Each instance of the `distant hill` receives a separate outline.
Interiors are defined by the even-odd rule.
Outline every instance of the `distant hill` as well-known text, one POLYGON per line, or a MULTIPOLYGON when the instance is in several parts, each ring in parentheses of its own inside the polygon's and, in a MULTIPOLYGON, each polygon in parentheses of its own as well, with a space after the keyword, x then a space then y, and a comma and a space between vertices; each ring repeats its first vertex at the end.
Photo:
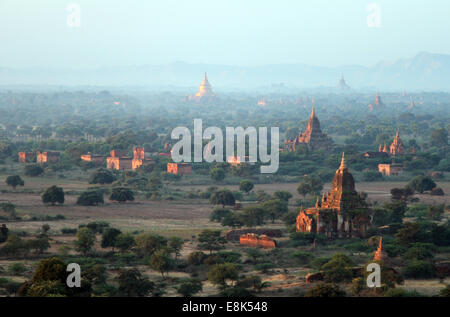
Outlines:
POLYGON ((355 65, 336 67, 322 67, 297 64, 291 65, 287 64, 247 67, 205 64, 192 64, 181 62, 177 62, 166 65, 152 65, 102 68, 89 70, 52 69, 36 68, 14 69, 0 66, 0 85, 6 86, 17 85, 46 85, 71 86, 78 85, 115 86, 140 86, 166 89, 170 87, 190 88, 195 87, 200 83, 204 72, 208 72, 208 77, 214 89, 244 89, 262 87, 283 83, 287 86, 294 88, 336 87, 342 73, 348 85, 353 89, 368 88, 386 90, 419 90, 434 91, 439 90, 450 91, 450 55, 436 54, 422 52, 411 58, 399 59, 391 62, 383 61, 369 67, 355 65))

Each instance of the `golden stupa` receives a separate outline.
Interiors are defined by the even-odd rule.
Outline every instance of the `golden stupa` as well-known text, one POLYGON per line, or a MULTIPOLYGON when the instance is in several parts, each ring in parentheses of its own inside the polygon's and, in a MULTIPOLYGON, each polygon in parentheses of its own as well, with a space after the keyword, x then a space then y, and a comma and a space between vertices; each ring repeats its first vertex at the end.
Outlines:
POLYGON ((202 81, 200 85, 199 90, 194 96, 195 100, 196 99, 207 97, 214 97, 215 95, 212 90, 212 88, 207 78, 207 74, 205 73, 202 81))

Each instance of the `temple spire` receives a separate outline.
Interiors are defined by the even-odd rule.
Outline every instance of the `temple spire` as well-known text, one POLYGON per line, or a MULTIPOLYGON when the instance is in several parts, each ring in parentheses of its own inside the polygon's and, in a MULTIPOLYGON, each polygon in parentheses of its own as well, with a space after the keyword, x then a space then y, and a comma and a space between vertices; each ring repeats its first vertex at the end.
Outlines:
POLYGON ((313 105, 312 109, 311 118, 314 118, 315 116, 315 108, 313 105))
POLYGON ((341 164, 339 169, 342 170, 346 169, 347 168, 345 160, 345 154, 343 151, 342 155, 341 164))

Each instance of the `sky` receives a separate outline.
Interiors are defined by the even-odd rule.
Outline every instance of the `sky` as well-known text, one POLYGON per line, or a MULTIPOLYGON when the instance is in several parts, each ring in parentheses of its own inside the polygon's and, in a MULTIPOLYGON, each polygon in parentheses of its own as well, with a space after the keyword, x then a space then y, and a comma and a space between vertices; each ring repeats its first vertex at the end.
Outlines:
POLYGON ((298 0, 122 0, 0 0, 0 67, 22 68, 31 67, 83 69, 135 65, 157 65, 178 62, 218 64, 248 66, 275 64, 303 64, 329 67, 352 64, 370 66, 380 61, 411 57, 422 51, 445 54, 450 54, 450 18, 450 0, 316 0, 312 1, 298 0))

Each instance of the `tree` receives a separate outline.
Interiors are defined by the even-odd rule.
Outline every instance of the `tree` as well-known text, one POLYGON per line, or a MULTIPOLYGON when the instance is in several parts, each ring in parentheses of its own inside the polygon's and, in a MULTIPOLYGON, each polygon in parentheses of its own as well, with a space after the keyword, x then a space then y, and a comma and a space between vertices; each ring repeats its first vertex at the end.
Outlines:
POLYGON ((168 249, 172 252, 173 252, 175 256, 175 261, 180 255, 180 253, 183 247, 184 242, 183 241, 181 238, 177 237, 170 237, 168 241, 168 249))
POLYGON ((89 184, 111 184, 115 179, 115 178, 111 171, 107 170, 108 169, 101 168, 96 171, 92 174, 91 175, 89 180, 89 184))
POLYGON ((305 297, 343 297, 346 295, 345 291, 341 290, 337 284, 321 283, 310 290, 306 292, 305 297))
POLYGON ((14 175, 12 176, 8 176, 6 180, 6 184, 9 186, 10 186, 15 190, 17 186, 24 186, 24 182, 19 175, 14 175))
POLYGON ((0 228, 0 243, 2 243, 6 241, 7 241, 9 232, 9 229, 5 226, 7 225, 3 224, 2 225, 0 228))
POLYGON ((305 198, 307 194, 318 194, 322 191, 323 187, 323 184, 320 178, 318 177, 306 175, 302 177, 302 181, 300 183, 297 188, 298 193, 304 196, 305 198))
POLYGON ((43 203, 46 204, 50 203, 51 205, 55 205, 56 203, 63 204, 65 200, 64 193, 64 192, 62 188, 55 185, 50 187, 43 193, 42 198, 43 203))
POLYGON ((193 278, 192 278, 184 280, 177 289, 177 293, 185 297, 190 297, 195 294, 200 292, 204 289, 202 287, 202 283, 199 279, 193 278))
POLYGON ((148 233, 144 233, 137 235, 135 239, 136 243, 136 248, 138 252, 141 256, 150 256, 156 251, 167 246, 167 239, 164 237, 160 236, 156 234, 148 233))
POLYGON ((164 277, 164 273, 168 273, 174 266, 174 261, 170 256, 169 250, 165 248, 154 252, 153 254, 150 258, 150 267, 155 270, 160 272, 162 276, 163 277, 164 277))
POLYGON ((85 228, 80 228, 77 232, 77 240, 74 241, 75 246, 76 250, 80 252, 84 255, 87 255, 88 253, 92 248, 96 240, 96 238, 94 232, 88 228, 84 227, 85 228))
POLYGON ((9 214, 9 218, 12 220, 16 219, 17 216, 16 213, 15 205, 10 202, 6 202, 8 203, 0 203, 0 209, 9 214))
POLYGON ((293 197, 291 193, 287 191, 277 191, 274 193, 274 197, 280 200, 288 202, 290 198, 291 199, 293 197))
POLYGON ((227 242, 225 238, 221 236, 221 232, 220 230, 216 230, 204 229, 198 236, 198 241, 200 242, 199 247, 202 249, 209 250, 211 254, 213 250, 218 250, 222 249, 227 242))
POLYGON ((225 205, 233 206, 235 203, 235 198, 233 194, 230 190, 224 188, 224 189, 213 192, 210 198, 210 203, 214 205, 222 205, 223 208, 225 208, 225 205))
POLYGON ((154 283, 148 280, 148 278, 142 276, 139 270, 135 269, 120 269, 118 276, 114 279, 119 285, 118 289, 119 295, 123 296, 132 297, 143 297, 154 291, 155 287, 154 283))
POLYGON ((254 185, 250 180, 242 180, 240 183, 240 190, 246 193, 247 194, 253 189, 254 185))
POLYGON ((332 257, 327 263, 322 266, 321 270, 323 271, 325 280, 329 282, 336 283, 347 281, 350 281, 352 278, 352 267, 354 264, 352 260, 344 254, 336 253, 332 257))
POLYGON ((441 129, 436 129, 432 131, 431 136, 431 144, 434 146, 439 146, 437 147, 443 146, 447 146, 448 144, 448 133, 447 129, 443 128, 439 128, 441 129))
POLYGON ((232 212, 228 209, 219 208, 215 208, 210 215, 209 219, 211 220, 209 221, 221 222, 223 218, 224 218, 230 215, 231 213, 232 212))
POLYGON ((225 178, 226 174, 224 169, 223 168, 215 167, 210 170, 210 175, 212 178, 213 179, 217 181, 221 181, 225 178))
POLYGON ((135 244, 135 240, 133 236, 129 233, 120 233, 116 238, 115 245, 122 253, 126 251, 131 249, 135 244))
POLYGON ((134 196, 133 191, 127 188, 123 187, 116 187, 115 189, 114 187, 110 196, 110 200, 115 201, 119 201, 117 202, 122 203, 128 201, 134 201, 134 196))
POLYGON ((436 187, 436 183, 433 181, 431 177, 427 176, 419 175, 409 182, 407 186, 408 187, 422 194, 425 191, 430 191, 434 188, 436 187))
POLYGON ((78 198, 76 203, 77 205, 86 206, 97 206, 98 204, 102 204, 104 203, 103 194, 101 191, 97 190, 89 190, 82 192, 80 196, 78 198))
POLYGON ((384 204, 384 208, 388 211, 389 221, 392 223, 401 223, 403 222, 403 218, 407 210, 407 206, 405 202, 403 201, 392 201, 394 202, 384 204))
POLYGON ((122 232, 118 229, 114 228, 106 228, 103 232, 102 234, 101 247, 104 248, 112 247, 114 251, 114 248, 116 245, 117 238, 121 233, 122 232))
POLYGON ((31 165, 26 165, 24 169, 24 173, 26 176, 35 177, 40 175, 44 173, 44 171, 42 167, 40 165, 36 164, 29 164, 31 165))
POLYGON ((403 188, 392 188, 391 191, 391 199, 395 201, 397 200, 406 202, 409 198, 410 196, 414 195, 414 190, 411 189, 413 188, 407 187, 403 188))
POLYGON ((243 223, 242 224, 246 226, 251 227, 262 225, 264 224, 265 212, 263 208, 255 206, 248 206, 243 209, 241 213, 237 214, 239 215, 239 221, 243 223))
POLYGON ((418 242, 421 233, 421 229, 419 224, 417 223, 406 223, 404 227, 398 230, 398 231, 395 235, 396 238, 399 244, 404 245, 408 245, 412 243, 418 242))
POLYGON ((266 201, 260 204, 260 206, 264 211, 271 219, 273 224, 275 220, 275 219, 288 212, 288 206, 286 201, 278 199, 276 199, 272 200, 266 201))
POLYGON ((224 263, 222 264, 217 264, 213 265, 207 275, 210 282, 218 286, 223 290, 227 287, 227 280, 236 281, 238 278, 239 274, 237 265, 232 263, 224 263))

